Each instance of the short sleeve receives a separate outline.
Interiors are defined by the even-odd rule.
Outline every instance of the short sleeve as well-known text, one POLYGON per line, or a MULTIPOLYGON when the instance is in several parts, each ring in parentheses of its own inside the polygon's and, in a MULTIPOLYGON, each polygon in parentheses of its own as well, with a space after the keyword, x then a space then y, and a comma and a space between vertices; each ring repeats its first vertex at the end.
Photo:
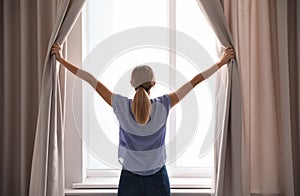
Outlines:
POLYGON ((158 97, 153 100, 154 102, 158 102, 162 104, 163 104, 163 105, 167 111, 169 111, 171 107, 171 101, 170 96, 166 94, 167 95, 164 95, 160 97, 158 97))
POLYGON ((112 98, 112 106, 114 113, 118 115, 120 112, 125 110, 125 107, 128 102, 128 99, 127 98, 122 96, 118 94, 114 94, 112 98))

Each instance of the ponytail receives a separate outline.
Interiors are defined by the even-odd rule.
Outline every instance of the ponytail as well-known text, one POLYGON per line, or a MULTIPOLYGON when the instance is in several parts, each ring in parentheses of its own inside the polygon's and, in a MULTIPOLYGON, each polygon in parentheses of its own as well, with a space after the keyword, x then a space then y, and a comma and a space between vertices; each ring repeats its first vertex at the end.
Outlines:
MULTIPOLYGON (((137 89, 131 105, 131 109, 137 123, 141 125, 145 125, 148 121, 150 116, 150 109, 151 103, 149 99, 148 93, 144 86, 139 86, 137 89)), ((150 90, 151 86, 149 89, 150 90)))

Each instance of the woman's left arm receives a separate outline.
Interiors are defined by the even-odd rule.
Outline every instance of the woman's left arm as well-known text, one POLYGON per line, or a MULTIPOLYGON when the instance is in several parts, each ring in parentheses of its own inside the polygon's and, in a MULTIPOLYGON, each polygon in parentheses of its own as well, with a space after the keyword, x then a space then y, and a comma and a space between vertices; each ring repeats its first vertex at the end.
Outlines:
POLYGON ((52 47, 51 54, 55 54, 56 56, 56 60, 59 62, 66 68, 75 75, 89 83, 98 93, 111 107, 112 103, 112 99, 113 93, 104 85, 93 76, 93 75, 86 71, 82 69, 81 69, 69 62, 64 59, 61 54, 61 48, 59 43, 57 42, 55 42, 52 47))

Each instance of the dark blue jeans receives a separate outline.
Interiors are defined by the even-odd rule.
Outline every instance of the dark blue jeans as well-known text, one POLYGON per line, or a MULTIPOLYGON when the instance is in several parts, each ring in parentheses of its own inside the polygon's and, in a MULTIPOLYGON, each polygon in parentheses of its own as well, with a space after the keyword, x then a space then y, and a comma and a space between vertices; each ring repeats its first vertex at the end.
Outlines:
POLYGON ((166 168, 164 165, 158 172, 152 175, 148 176, 143 176, 135 174, 129 171, 123 169, 121 173, 118 190, 118 196, 170 196, 170 189, 169 180, 166 168))

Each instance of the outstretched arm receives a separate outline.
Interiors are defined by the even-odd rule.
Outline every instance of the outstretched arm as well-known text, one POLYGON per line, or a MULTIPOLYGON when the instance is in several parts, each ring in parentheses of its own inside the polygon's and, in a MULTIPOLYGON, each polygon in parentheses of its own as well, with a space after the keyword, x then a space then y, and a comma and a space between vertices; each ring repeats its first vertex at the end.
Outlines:
POLYGON ((69 62, 64 59, 61 54, 61 48, 59 43, 57 42, 55 42, 52 47, 51 54, 55 54, 56 56, 57 61, 58 61, 66 68, 75 75, 89 83, 98 93, 110 106, 112 105, 111 100, 113 93, 105 86, 93 76, 93 75, 86 71, 82 69, 81 69, 69 62))
POLYGON ((227 64, 230 59, 234 58, 235 53, 234 52, 233 48, 231 46, 227 46, 219 62, 214 65, 208 69, 201 73, 200 73, 197 75, 191 80, 182 86, 177 90, 169 95, 171 100, 171 107, 175 106, 178 102, 182 100, 195 86, 204 80, 209 77, 214 73, 221 67, 226 64, 227 64))

